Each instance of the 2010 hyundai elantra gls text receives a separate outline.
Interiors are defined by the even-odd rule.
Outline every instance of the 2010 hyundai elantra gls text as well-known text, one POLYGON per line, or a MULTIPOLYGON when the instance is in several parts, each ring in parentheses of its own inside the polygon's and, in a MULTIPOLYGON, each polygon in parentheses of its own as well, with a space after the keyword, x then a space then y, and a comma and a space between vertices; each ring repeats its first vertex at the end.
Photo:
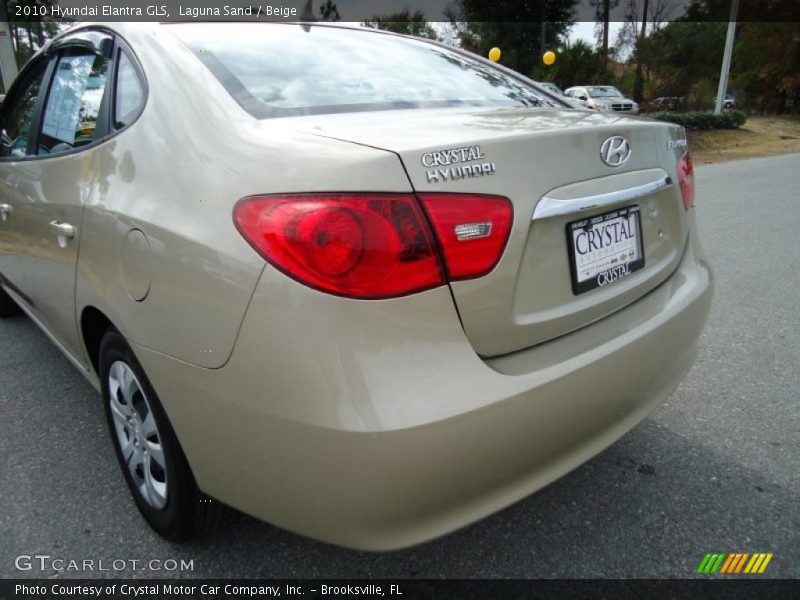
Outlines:
POLYGON ((607 447, 645 417, 684 377, 693 361, 712 295, 712 277, 695 234, 693 171, 682 127, 577 108, 512 71, 455 48, 378 31, 317 24, 121 24, 81 26, 56 38, 24 68, 3 105, 0 168, 0 307, 5 315, 21 306, 101 393, 113 446, 134 501, 149 524, 169 540, 182 541, 213 524, 225 504, 292 531, 349 547, 378 550, 404 547, 444 534, 509 505, 553 481, 607 447))

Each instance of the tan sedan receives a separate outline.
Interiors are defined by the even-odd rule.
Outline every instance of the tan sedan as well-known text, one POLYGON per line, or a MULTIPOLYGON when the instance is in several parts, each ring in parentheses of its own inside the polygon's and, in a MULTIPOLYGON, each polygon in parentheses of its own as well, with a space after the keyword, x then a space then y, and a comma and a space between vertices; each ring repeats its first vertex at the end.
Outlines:
POLYGON ((180 542, 215 523, 226 504, 288 529, 352 548, 391 549, 415 544, 464 526, 541 488, 601 451, 644 418, 683 378, 693 361, 711 297, 712 277, 694 229, 692 166, 680 126, 576 108, 512 71, 443 45, 375 31, 314 24, 138 24, 83 25, 55 39, 24 68, 3 105, 0 163, 0 313, 22 308, 102 394, 111 437, 125 480, 145 520, 164 537, 180 542))

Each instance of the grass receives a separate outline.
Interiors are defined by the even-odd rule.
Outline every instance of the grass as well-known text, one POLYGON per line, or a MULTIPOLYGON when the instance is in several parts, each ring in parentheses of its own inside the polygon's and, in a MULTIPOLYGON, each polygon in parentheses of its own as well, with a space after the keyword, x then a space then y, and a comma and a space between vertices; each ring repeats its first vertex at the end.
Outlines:
POLYGON ((772 116, 770 117, 749 117, 746 123, 738 129, 704 130, 686 130, 693 162, 697 164, 707 164, 747 158, 792 153, 800 153, 800 116, 772 116))

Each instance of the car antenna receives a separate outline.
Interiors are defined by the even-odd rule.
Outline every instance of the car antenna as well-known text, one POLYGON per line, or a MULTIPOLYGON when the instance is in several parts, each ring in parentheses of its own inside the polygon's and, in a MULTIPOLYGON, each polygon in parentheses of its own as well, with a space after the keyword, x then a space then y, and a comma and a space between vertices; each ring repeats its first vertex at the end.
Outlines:
MULTIPOLYGON (((299 18, 300 21, 309 22, 316 22, 317 20, 314 15, 313 10, 313 0, 307 0, 304 7, 302 12, 299 18)), ((305 32, 309 32, 311 28, 311 25, 307 23, 303 23, 301 27, 305 32)))

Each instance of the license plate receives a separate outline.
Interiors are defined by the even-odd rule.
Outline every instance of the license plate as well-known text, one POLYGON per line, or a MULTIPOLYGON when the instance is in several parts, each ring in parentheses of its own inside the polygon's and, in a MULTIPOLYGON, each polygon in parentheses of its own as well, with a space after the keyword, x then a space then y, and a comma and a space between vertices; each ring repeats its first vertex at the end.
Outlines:
POLYGON ((631 206, 600 215, 567 223, 568 250, 570 259, 573 293, 578 295, 599 287, 605 287, 643 268, 645 264, 642 239, 639 206, 631 206))

